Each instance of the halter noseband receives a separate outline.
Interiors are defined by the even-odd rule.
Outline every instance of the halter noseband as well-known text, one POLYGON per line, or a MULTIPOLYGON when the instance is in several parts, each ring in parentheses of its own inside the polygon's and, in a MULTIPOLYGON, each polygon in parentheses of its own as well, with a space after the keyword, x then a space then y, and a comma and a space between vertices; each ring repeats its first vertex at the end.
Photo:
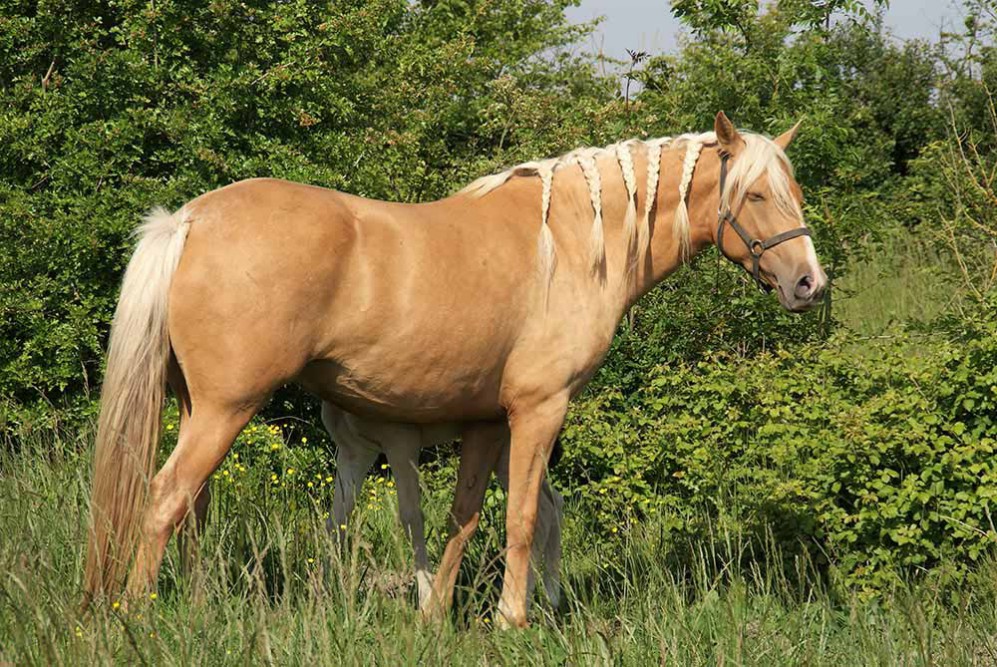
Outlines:
MULTIPOLYGON (((798 237, 811 235, 809 228, 801 227, 786 231, 772 236, 764 240, 752 238, 739 223, 728 206, 726 212, 721 208, 718 212, 717 246, 721 254, 731 261, 735 261, 724 251, 723 242, 724 225, 728 224, 739 236, 747 248, 752 258, 752 276, 756 283, 762 291, 767 292, 771 291, 772 287, 762 280, 760 274, 760 258, 765 251, 784 242, 798 237)), ((721 167, 719 185, 720 201, 722 201, 726 181, 729 156, 724 154, 721 159, 721 167)))

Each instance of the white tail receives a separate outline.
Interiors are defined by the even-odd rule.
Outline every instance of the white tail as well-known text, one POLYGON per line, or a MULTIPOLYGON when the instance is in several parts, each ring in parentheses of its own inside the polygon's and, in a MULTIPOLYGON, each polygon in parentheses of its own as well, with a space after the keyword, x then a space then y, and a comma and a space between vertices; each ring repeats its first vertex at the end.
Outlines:
POLYGON ((90 530, 84 579, 86 602, 99 595, 115 595, 120 589, 137 539, 137 524, 153 469, 160 432, 170 346, 167 322, 167 304, 170 285, 181 256, 189 227, 188 213, 184 210, 171 214, 160 207, 150 212, 136 232, 138 243, 126 270, 111 330, 106 372, 101 394, 101 407, 96 441, 90 516, 90 530))

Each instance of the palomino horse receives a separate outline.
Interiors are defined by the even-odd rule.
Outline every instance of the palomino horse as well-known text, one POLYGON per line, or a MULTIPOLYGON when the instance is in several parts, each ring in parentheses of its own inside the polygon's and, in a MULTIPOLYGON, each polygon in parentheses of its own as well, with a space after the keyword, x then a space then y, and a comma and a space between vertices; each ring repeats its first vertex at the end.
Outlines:
MULTIPOLYGON (((373 462, 380 453, 385 453, 396 479, 400 520, 413 545, 420 608, 427 610, 431 600, 432 584, 424 534, 424 518, 421 510, 418 460, 421 449, 449 442, 459 437, 460 430, 457 424, 408 424, 367 419, 343 411, 328 402, 322 402, 322 421, 337 446, 335 487, 332 516, 326 524, 330 532, 337 531, 341 538, 355 504, 357 492, 373 462)), ((560 529, 562 517, 563 500, 544 478, 542 486, 532 556, 535 568, 543 570, 544 589, 551 606, 556 609, 560 601, 560 529)), ((496 472, 500 484, 508 492, 508 446, 506 444, 496 472)), ((532 597, 533 579, 531 575, 526 598, 532 597)))
POLYGON ((139 241, 125 275, 112 329, 98 428, 85 585, 88 596, 118 594, 130 563, 125 594, 138 597, 155 585, 165 546, 240 431, 279 385, 293 381, 348 412, 375 419, 415 423, 460 422, 463 443, 448 541, 433 585, 438 611, 447 609, 466 542, 475 530, 487 482, 508 437, 510 441, 506 563, 499 609, 501 622, 526 625, 529 562, 545 465, 569 404, 601 363, 623 314, 635 300, 712 242, 776 293, 786 309, 799 312, 818 302, 826 281, 801 215, 801 194, 785 152, 796 127, 774 140, 739 131, 720 113, 713 133, 617 144, 605 149, 584 149, 480 179, 452 197, 425 204, 383 203, 309 186, 268 179, 244 181, 200 196, 173 214, 153 212, 139 231, 139 241), (167 381, 182 409, 178 445, 153 478, 161 410, 167 381))

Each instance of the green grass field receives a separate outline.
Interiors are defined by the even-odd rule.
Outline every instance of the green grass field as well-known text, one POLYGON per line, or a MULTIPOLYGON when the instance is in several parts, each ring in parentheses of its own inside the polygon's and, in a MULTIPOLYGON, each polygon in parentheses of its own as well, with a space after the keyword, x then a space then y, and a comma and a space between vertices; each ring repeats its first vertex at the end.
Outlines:
MULTIPOLYGON (((904 588, 873 599, 833 594, 807 563, 785 564, 777 547, 748 554, 735 530, 718 528, 712 541, 688 546, 669 541, 663 520, 630 529, 615 543, 600 543, 579 529, 575 506, 566 507, 563 569, 566 597, 562 610, 551 610, 538 597, 533 606, 532 627, 522 632, 492 629, 500 572, 500 513, 490 509, 463 569, 456 607, 449 621, 439 625, 423 622, 415 608, 408 546, 397 526, 390 482, 371 478, 349 546, 335 549, 320 526, 330 497, 286 487, 276 493, 219 481, 200 558, 190 577, 181 577, 175 547, 171 547, 156 598, 131 605, 126 613, 107 604, 82 617, 78 611, 89 465, 86 433, 73 440, 25 439, 20 451, 0 456, 0 664, 86 664, 112 662, 147 664, 804 664, 997 664, 997 567, 987 564, 956 589, 904 588)), ((449 480, 442 471, 427 499, 431 546, 438 554, 449 480)))

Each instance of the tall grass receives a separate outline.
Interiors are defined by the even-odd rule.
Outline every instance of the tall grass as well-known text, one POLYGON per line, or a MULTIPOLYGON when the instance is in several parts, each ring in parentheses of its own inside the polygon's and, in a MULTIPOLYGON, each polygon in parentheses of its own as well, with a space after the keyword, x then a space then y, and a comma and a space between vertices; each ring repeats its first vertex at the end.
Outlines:
POLYGON ((881 242, 869 248, 863 258, 851 264, 840 281, 836 282, 833 298, 836 317, 852 332, 862 337, 878 336, 908 325, 927 323, 958 306, 962 293, 959 284, 959 269, 946 244, 934 235, 900 229, 887 233, 881 242))
MULTIPOLYGON (((600 542, 580 529, 579 508, 568 504, 564 547, 565 605, 555 612, 536 600, 531 629, 506 633, 492 629, 501 559, 501 515, 490 512, 465 564, 454 615, 441 625, 422 622, 414 606, 409 548, 397 526, 393 496, 381 493, 381 502, 364 504, 343 548, 329 542, 321 525, 327 499, 299 492, 295 502, 272 503, 273 490, 248 486, 236 496, 235 485, 219 485, 198 561, 184 577, 174 547, 167 556, 157 598, 130 605, 126 613, 107 604, 82 617, 78 612, 86 514, 89 433, 73 438, 29 438, 15 455, 6 447, 0 455, 0 664, 87 664, 117 662, 149 664, 727 664, 997 664, 997 567, 987 564, 959 590, 901 589, 873 600, 833 597, 807 562, 795 563, 796 573, 787 573, 779 545, 771 542, 749 554, 735 524, 720 522, 712 538, 693 545, 675 540, 663 518, 620 532, 618 541, 600 542)), ((432 491, 427 501, 431 525, 441 526, 448 493, 432 491)))

